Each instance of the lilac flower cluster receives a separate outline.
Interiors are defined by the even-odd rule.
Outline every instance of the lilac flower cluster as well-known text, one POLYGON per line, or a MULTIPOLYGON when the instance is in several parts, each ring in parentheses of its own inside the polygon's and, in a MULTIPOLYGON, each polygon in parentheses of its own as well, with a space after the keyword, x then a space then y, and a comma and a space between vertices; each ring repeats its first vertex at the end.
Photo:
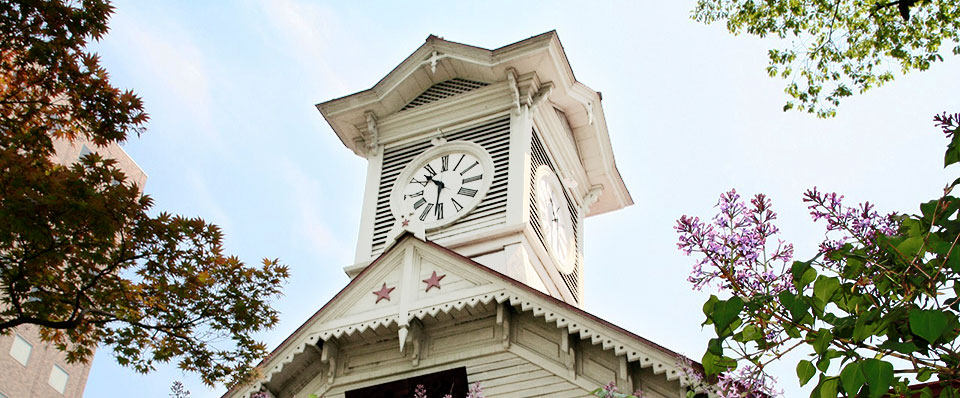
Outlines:
POLYGON ((712 392, 711 396, 716 396, 720 398, 769 398, 782 397, 785 391, 776 389, 776 379, 753 366, 747 366, 735 371, 724 372, 719 375, 716 383, 708 383, 702 372, 693 367, 692 362, 685 357, 681 356, 677 358, 677 364, 689 382, 690 388, 697 392, 712 392))
POLYGON ((620 393, 614 382, 611 381, 607 384, 599 391, 595 392, 595 395, 602 398, 626 398, 630 397, 635 398, 644 398, 645 396, 642 390, 638 389, 632 394, 620 393))
POLYGON ((745 366, 735 371, 723 372, 718 377, 718 381, 715 387, 718 398, 766 398, 782 396, 785 391, 776 389, 776 380, 775 378, 753 366, 745 366))
MULTIPOLYGON (((874 246, 875 239, 878 235, 892 235, 896 233, 899 226, 896 214, 892 213, 882 216, 874 209, 874 205, 866 201, 856 206, 846 206, 842 203, 844 197, 835 193, 822 193, 815 187, 805 192, 803 200, 807 204, 814 222, 822 220, 827 222, 825 238, 820 245, 820 253, 828 254, 839 249, 848 243, 855 243, 867 247, 874 246)), ((828 258, 823 261, 830 266, 837 266, 836 262, 828 258)))
POLYGON ((674 229, 680 234, 678 248, 688 255, 698 253, 703 256, 695 264, 692 272, 688 279, 697 290, 715 282, 721 290, 731 289, 747 295, 765 294, 774 295, 791 287, 789 273, 785 272, 793 256, 793 245, 778 239, 775 244, 770 241, 780 230, 772 223, 778 217, 771 207, 771 202, 764 194, 757 194, 750 201, 748 205, 742 201, 735 189, 721 195, 717 205, 719 212, 708 224, 696 217, 682 216, 674 229))
POLYGON ((956 113, 952 115, 945 112, 941 115, 934 115, 934 121, 936 126, 941 128, 944 134, 950 139, 956 132, 960 131, 960 113, 956 113))

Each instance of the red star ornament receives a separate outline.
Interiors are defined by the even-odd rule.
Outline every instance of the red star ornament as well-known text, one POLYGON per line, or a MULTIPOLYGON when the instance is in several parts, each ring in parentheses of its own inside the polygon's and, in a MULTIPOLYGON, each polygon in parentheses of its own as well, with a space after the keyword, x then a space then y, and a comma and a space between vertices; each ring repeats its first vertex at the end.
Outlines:
POLYGON ((382 299, 390 300, 390 294, 396 287, 387 288, 386 283, 383 283, 382 288, 378 291, 371 292, 378 297, 377 298, 376 303, 379 303, 382 299))
POLYGON ((438 276, 436 272, 437 271, 433 271, 431 277, 422 281, 427 284, 426 291, 428 293, 431 288, 435 287, 440 289, 440 285, 439 282, 447 275, 442 275, 438 276))

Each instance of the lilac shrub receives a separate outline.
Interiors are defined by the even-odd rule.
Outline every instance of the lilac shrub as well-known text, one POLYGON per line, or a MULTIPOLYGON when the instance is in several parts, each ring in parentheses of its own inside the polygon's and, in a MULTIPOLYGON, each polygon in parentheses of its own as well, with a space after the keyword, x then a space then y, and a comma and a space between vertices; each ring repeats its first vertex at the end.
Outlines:
POLYGON ((680 235, 678 246, 686 255, 698 254, 701 258, 695 262, 694 269, 688 279, 698 291, 713 283, 720 291, 731 290, 740 294, 748 293, 774 295, 790 287, 789 278, 785 271, 793 256, 793 245, 779 239, 772 241, 780 230, 772 223, 778 217, 771 207, 771 201, 762 194, 755 195, 748 205, 742 201, 735 189, 721 195, 717 205, 719 212, 708 224, 695 217, 682 216, 675 228, 680 235))

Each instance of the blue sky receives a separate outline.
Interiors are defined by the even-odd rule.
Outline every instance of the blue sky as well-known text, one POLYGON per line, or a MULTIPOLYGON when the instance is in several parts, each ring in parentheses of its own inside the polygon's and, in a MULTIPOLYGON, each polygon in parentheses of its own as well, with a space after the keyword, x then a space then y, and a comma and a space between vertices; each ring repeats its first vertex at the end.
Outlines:
MULTIPOLYGON (((603 93, 603 105, 620 172, 637 204, 624 210, 587 219, 585 236, 586 310, 672 349, 699 359, 708 338, 700 308, 708 293, 692 291, 685 280, 693 261, 677 252, 673 222, 683 214, 711 217, 719 193, 734 187, 747 196, 761 191, 773 198, 785 239, 796 244, 798 257, 809 257, 822 237, 822 225, 812 224, 800 197, 809 187, 844 193, 850 202, 870 200, 881 210, 916 211, 918 202, 935 197, 956 170, 940 171, 945 140, 930 120, 935 113, 960 111, 960 64, 954 59, 842 103, 837 119, 821 120, 807 114, 782 112, 784 82, 766 76, 766 49, 777 42, 727 34, 722 26, 704 26, 688 19, 694 1, 624 2, 312 2, 297 0, 232 2, 117 2, 110 34, 95 46, 117 86, 133 89, 144 98, 151 119, 147 132, 124 147, 149 175, 146 190, 156 201, 155 209, 203 218, 224 228, 226 249, 248 262, 277 257, 291 266, 292 276, 277 307, 282 313, 282 324, 262 337, 272 349, 349 281, 341 269, 353 262, 366 162, 342 146, 313 104, 369 88, 431 35, 492 49, 556 28, 578 80, 603 93)), ((128 396, 167 397, 173 380, 182 380, 196 397, 218 397, 225 388, 206 389, 196 377, 167 364, 146 377, 116 365, 107 349, 94 358, 85 397, 128 396)), ((791 364, 774 369, 789 396, 802 396, 791 364)))

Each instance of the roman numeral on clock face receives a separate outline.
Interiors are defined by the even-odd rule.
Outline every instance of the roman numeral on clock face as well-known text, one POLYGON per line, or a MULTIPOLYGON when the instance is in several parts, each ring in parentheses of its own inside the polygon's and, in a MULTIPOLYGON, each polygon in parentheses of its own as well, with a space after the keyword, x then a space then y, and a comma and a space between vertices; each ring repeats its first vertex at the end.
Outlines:
POLYGON ((474 189, 464 188, 466 187, 461 187, 458 192, 458 194, 466 196, 473 197, 477 194, 478 191, 474 189))
POLYGON ((434 214, 437 220, 444 218, 443 217, 443 203, 437 203, 435 207, 434 208, 434 214))
POLYGON ((426 206, 420 215, 419 218, 421 221, 425 221, 427 216, 434 205, 432 204, 427 204, 426 206))
POLYGON ((454 170, 458 170, 457 169, 465 157, 465 154, 461 154, 461 156, 454 167, 453 171, 454 170))
POLYGON ((449 163, 449 159, 450 155, 443 155, 441 158, 442 165, 441 167, 441 171, 447 171, 448 169, 449 163))
POLYGON ((480 180, 482 178, 482 174, 474 176, 473 176, 463 179, 462 182, 464 184, 471 182, 480 180))
POLYGON ((421 190, 421 191, 414 193, 406 195, 404 195, 404 199, 416 197, 421 197, 424 195, 424 191, 421 190))
POLYGON ((460 212, 463 208, 463 207, 460 203, 455 200, 455 198, 452 198, 450 199, 455 210, 455 212, 460 212))
POLYGON ((436 175, 437 173, 433 167, 429 164, 428 164, 424 166, 424 169, 432 176, 436 175))
POLYGON ((474 163, 469 166, 465 169, 460 172, 461 175, 463 175, 469 171, 469 170, 478 165, 479 165, 479 161, 475 161, 474 163))
POLYGON ((428 202, 423 198, 421 198, 413 204, 414 208, 414 209, 418 209, 422 206, 428 202))

